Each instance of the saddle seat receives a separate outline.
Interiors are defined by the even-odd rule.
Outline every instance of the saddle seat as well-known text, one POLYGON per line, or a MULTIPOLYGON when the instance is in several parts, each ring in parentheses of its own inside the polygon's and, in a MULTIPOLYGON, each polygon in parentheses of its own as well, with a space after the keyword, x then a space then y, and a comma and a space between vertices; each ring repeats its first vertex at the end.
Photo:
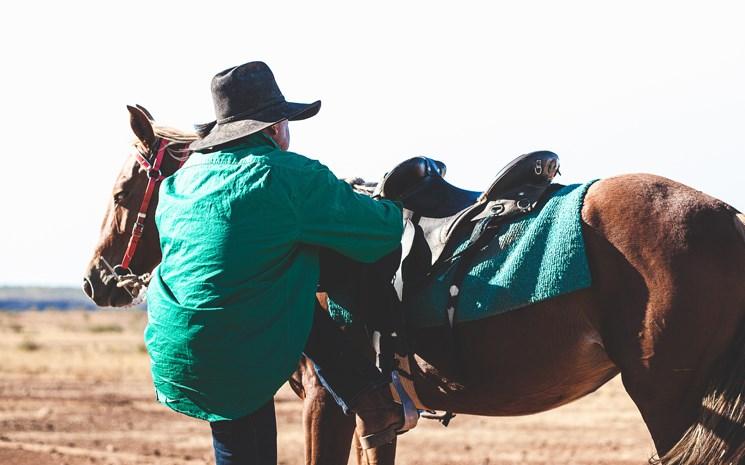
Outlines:
POLYGON ((472 233, 471 242, 475 243, 488 227, 493 227, 495 223, 520 213, 526 213, 534 209, 559 170, 559 156, 549 151, 537 151, 517 157, 505 166, 486 190, 482 193, 462 189, 448 183, 443 177, 446 171, 444 163, 425 157, 414 157, 399 164, 385 176, 379 187, 377 196, 401 202, 405 210, 405 218, 416 224, 417 230, 414 247, 419 255, 429 253, 428 259, 414 268, 428 268, 451 258, 445 251, 452 253, 451 240, 456 234, 472 233))
POLYGON ((452 185, 445 180, 446 165, 442 162, 422 156, 408 159, 395 167, 386 175, 380 184, 378 193, 381 197, 402 202, 405 208, 426 217, 439 218, 448 217, 476 203, 481 193, 458 188, 452 185))

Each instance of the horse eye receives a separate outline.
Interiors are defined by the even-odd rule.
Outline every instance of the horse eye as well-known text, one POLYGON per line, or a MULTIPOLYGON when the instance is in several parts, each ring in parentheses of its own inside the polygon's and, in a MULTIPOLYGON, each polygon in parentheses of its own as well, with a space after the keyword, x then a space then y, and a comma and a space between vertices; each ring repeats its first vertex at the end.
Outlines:
POLYGON ((113 198, 115 205, 119 205, 125 200, 127 196, 127 192, 126 191, 122 191, 115 194, 114 194, 113 198))

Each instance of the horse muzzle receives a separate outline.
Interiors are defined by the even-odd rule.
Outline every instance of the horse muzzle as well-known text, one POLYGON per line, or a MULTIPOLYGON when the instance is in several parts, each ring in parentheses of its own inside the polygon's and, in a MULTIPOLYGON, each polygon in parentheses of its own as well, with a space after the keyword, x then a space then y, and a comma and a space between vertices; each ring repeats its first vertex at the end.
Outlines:
POLYGON ((101 264, 99 259, 95 265, 91 267, 87 274, 83 278, 82 289, 86 296, 94 302, 98 307, 124 307, 132 304, 135 299, 133 295, 126 289, 117 286, 117 280, 109 273, 108 269, 101 264))

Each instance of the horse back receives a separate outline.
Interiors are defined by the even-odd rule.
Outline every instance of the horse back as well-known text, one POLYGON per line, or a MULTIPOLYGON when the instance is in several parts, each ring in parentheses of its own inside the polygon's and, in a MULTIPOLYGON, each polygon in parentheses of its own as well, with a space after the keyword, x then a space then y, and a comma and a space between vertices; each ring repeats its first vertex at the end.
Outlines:
POLYGON ((735 226, 743 240, 744 242, 745 240, 745 215, 741 214, 737 214, 735 217, 735 226))

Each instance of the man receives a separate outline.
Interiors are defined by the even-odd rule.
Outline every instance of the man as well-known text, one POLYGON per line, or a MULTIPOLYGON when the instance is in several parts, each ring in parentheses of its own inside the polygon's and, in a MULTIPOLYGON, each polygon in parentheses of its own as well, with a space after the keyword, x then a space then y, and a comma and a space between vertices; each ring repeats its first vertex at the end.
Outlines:
POLYGON ((390 441, 403 422, 400 407, 392 401, 387 380, 364 356, 346 348, 338 328, 314 302, 319 273, 318 248, 326 247, 360 262, 373 262, 398 249, 402 231, 402 212, 396 204, 356 194, 319 162, 288 151, 290 137, 287 121, 311 118, 320 109, 320 100, 308 105, 286 102, 268 66, 258 61, 224 70, 212 79, 212 92, 217 120, 201 127, 203 137, 190 146, 196 152, 176 174, 162 183, 156 216, 163 256, 151 282, 148 294, 149 323, 145 334, 158 401, 177 411, 210 422, 217 465, 276 464, 276 427, 272 397, 296 367, 302 351, 316 364, 319 377, 346 411, 358 414, 358 425, 370 446, 390 441))

